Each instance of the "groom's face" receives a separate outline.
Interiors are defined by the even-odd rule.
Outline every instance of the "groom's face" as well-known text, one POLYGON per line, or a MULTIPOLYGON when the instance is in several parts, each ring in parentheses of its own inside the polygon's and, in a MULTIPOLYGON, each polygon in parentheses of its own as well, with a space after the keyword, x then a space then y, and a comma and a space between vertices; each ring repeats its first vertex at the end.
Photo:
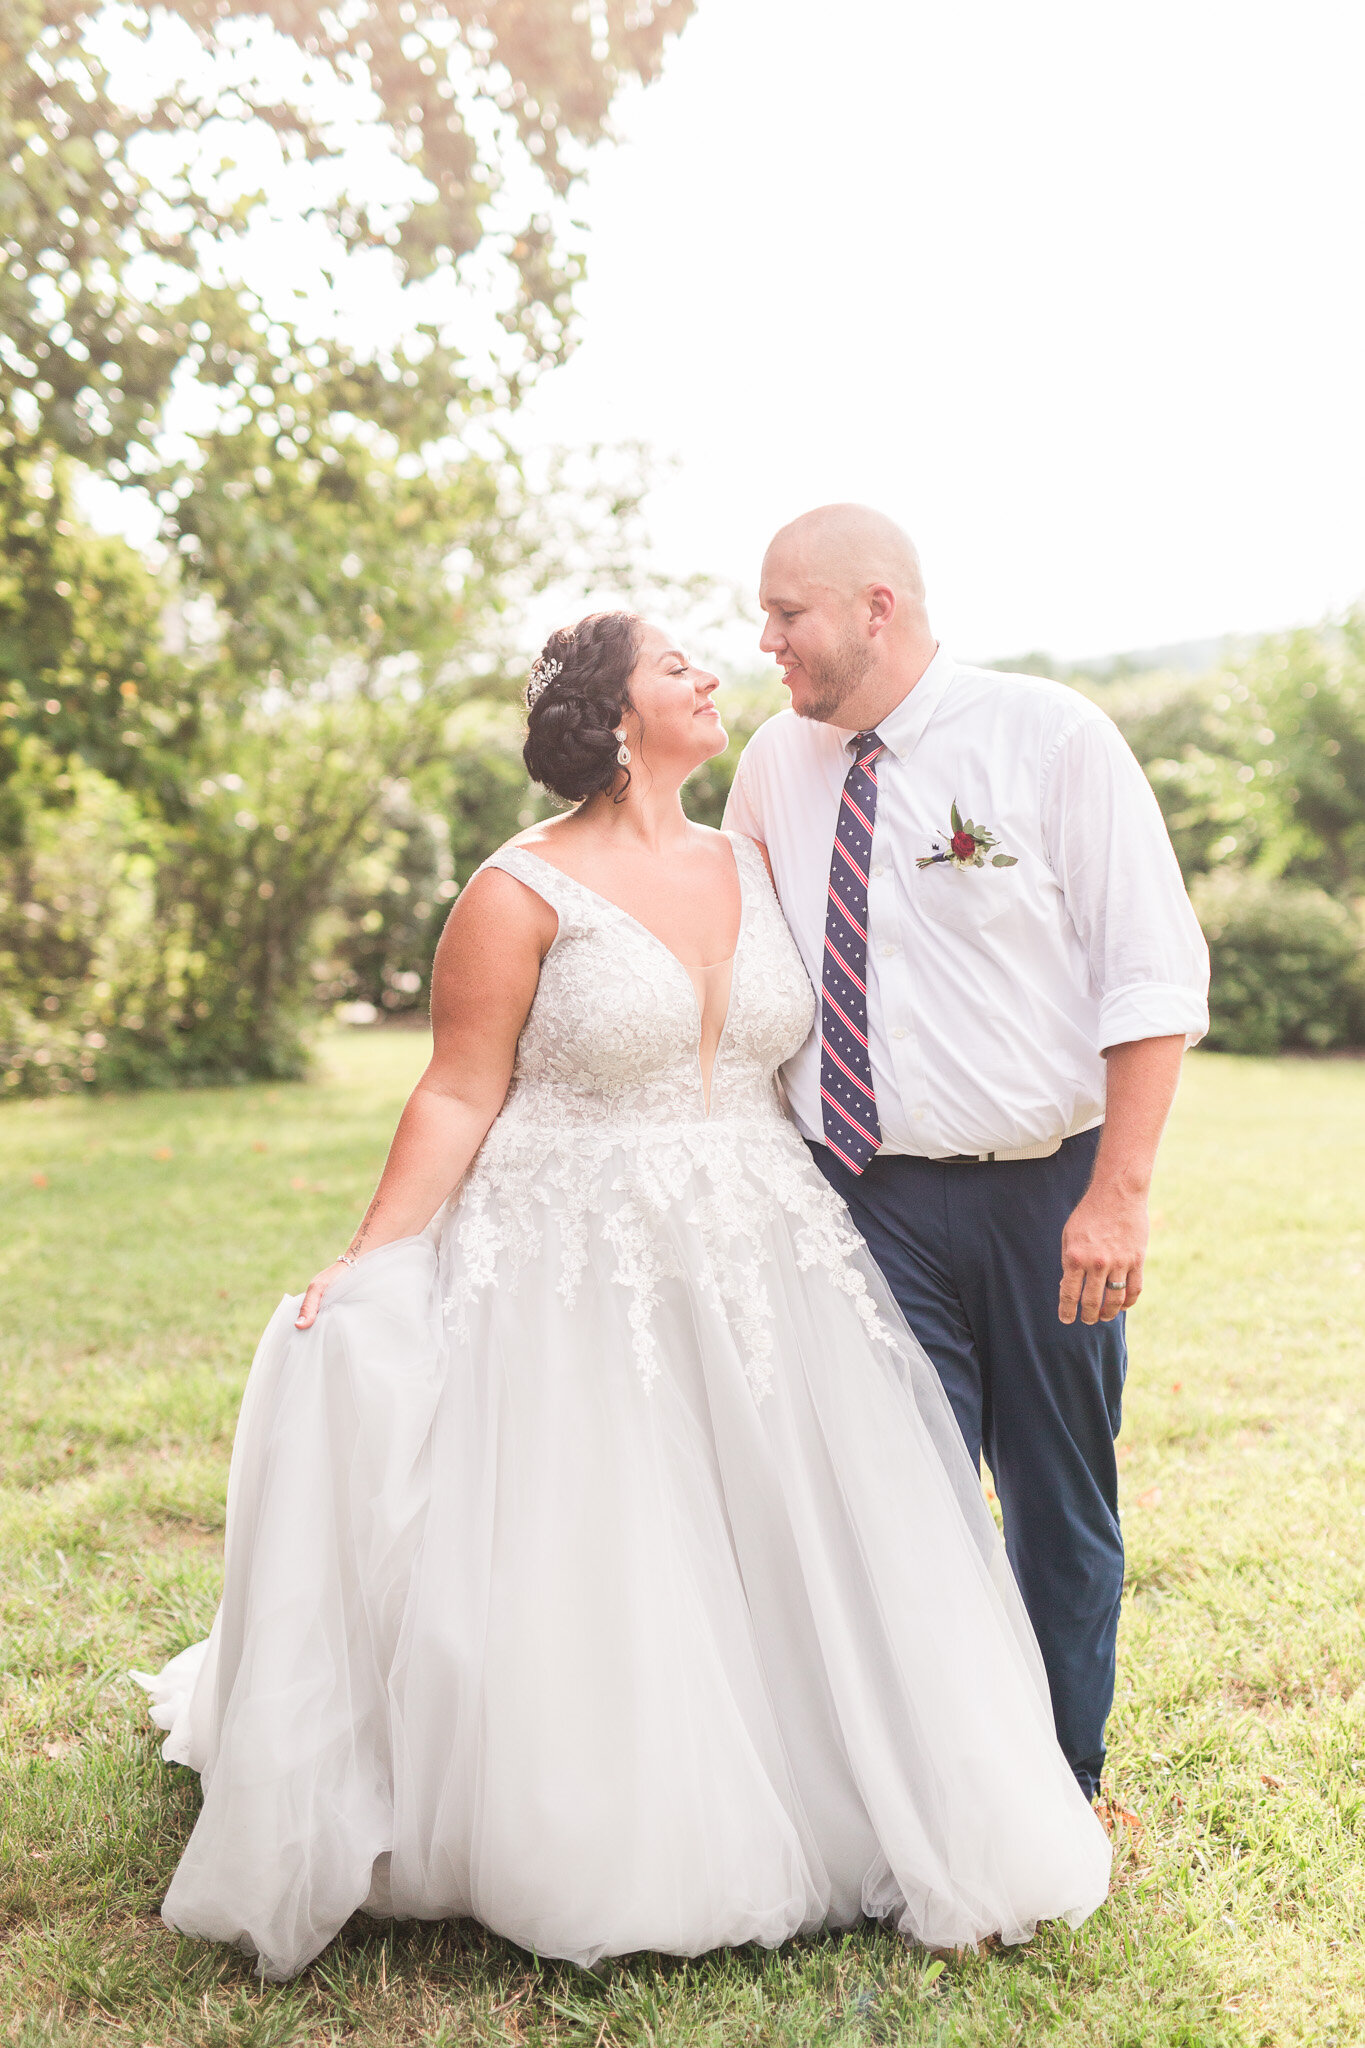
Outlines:
POLYGON ((821 722, 840 723, 840 708, 864 679, 874 659, 865 610, 857 601, 802 572, 801 565, 770 555, 764 565, 759 597, 767 621, 759 646, 779 662, 797 714, 821 722))

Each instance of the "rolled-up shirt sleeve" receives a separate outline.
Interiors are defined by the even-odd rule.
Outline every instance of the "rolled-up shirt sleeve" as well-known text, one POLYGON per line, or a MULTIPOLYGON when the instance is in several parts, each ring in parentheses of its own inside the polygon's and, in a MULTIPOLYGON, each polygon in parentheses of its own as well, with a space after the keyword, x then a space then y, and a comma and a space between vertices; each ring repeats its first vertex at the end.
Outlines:
POLYGON ((1154 794, 1136 758, 1111 720, 1095 708, 1062 737, 1043 769, 1041 797, 1044 844, 1073 924, 1087 953, 1092 984, 1099 1000, 1099 1050, 1141 1039, 1182 1034, 1191 1046, 1208 1031, 1209 955, 1154 794))

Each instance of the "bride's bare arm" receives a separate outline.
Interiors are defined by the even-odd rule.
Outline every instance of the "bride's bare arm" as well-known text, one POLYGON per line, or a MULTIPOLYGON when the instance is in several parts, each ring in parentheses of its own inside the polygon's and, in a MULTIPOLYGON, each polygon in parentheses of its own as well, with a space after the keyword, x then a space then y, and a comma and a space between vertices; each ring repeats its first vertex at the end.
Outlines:
MULTIPOLYGON (((433 1056, 403 1110, 376 1193, 348 1249, 355 1256, 423 1230, 462 1177, 506 1097, 518 1039, 535 994, 541 962, 556 933, 556 915, 534 892, 498 869, 480 873, 456 903, 438 945, 432 972, 433 1056)), ((347 1269, 340 1258, 311 1280, 295 1326, 307 1329, 315 1320, 327 1288, 347 1269)))

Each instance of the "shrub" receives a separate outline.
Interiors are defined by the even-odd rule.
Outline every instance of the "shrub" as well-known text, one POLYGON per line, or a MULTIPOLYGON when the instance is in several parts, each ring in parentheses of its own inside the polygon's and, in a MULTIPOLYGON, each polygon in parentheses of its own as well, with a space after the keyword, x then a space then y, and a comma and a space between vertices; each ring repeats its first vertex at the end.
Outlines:
POLYGON ((525 719, 519 705, 477 698, 459 708, 449 721, 441 754, 413 784, 401 779, 388 786, 360 835, 360 848, 315 935, 314 995, 323 1008, 355 1004, 392 1015, 427 1014, 433 956, 451 902, 486 857, 536 817, 558 808, 530 785, 521 756, 525 719))
POLYGON ((155 965, 154 910, 157 843, 128 792, 79 760, 64 764, 32 738, 19 744, 18 769, 5 784, 11 829, 0 849, 0 1093, 60 1094, 82 1085, 120 1085, 136 1057, 144 1007, 142 990, 155 965))
POLYGON ((436 943, 456 886, 451 870, 447 819, 417 810, 406 783, 392 787, 361 835, 364 850, 349 864, 344 885, 313 938, 319 956, 312 965, 316 999, 328 1010, 340 1003, 366 1005, 374 1011, 425 1013, 429 998, 429 974, 436 943))
POLYGON ((1241 871, 1225 871, 1195 878, 1191 893, 1210 947, 1212 971, 1210 1047, 1238 1053, 1271 1054, 1285 1047, 1324 1049, 1365 1040, 1365 935, 1352 908, 1314 887, 1282 882, 1241 871))

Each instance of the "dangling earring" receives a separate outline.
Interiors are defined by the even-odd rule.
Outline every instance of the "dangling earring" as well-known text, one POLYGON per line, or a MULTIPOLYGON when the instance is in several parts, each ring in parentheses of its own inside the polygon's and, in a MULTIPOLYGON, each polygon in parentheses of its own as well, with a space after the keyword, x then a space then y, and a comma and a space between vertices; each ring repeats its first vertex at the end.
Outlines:
POLYGON ((623 767, 629 766, 632 757, 630 749, 626 742, 626 735, 624 729, 618 729, 615 735, 620 743, 616 756, 618 764, 623 767))

